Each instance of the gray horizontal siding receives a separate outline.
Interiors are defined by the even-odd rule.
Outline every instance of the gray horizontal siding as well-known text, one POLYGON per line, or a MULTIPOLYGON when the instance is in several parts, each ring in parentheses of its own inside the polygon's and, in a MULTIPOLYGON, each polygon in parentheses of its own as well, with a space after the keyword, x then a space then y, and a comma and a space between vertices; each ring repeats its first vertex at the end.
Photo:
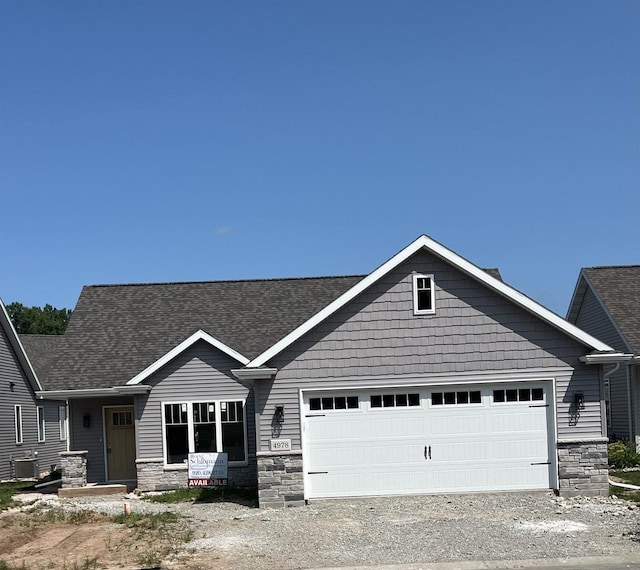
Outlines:
POLYGON ((59 464, 58 452, 65 449, 56 441, 46 437, 44 442, 38 442, 37 405, 46 406, 45 421, 45 436, 50 428, 51 415, 49 411, 51 404, 36 400, 34 394, 7 336, 6 332, 0 326, 0 388, 3 392, 3 396, 0 400, 0 479, 8 479, 14 475, 11 462, 16 459, 31 458, 38 458, 41 471, 47 470, 53 465, 59 464), (23 444, 16 444, 14 410, 15 405, 22 405, 23 444), (13 391, 9 386, 13 382, 13 391))
POLYGON ((131 397, 107 399, 89 399, 69 400, 70 449, 76 451, 87 450, 87 478, 90 483, 102 482, 106 481, 105 463, 104 430, 103 406, 134 405, 131 397), (87 414, 90 418, 90 428, 84 427, 82 418, 87 414))
POLYGON ((629 406, 630 400, 629 388, 627 380, 627 366, 622 366, 617 372, 609 377, 610 393, 610 414, 611 422, 609 432, 609 436, 613 439, 630 439, 630 410, 629 406))
POLYGON ((590 287, 587 288, 579 310, 574 323, 580 328, 617 350, 628 352, 629 349, 613 323, 596 296, 590 287))
POLYGON ((299 389, 329 386, 357 387, 393 383, 447 382, 456 383, 461 374, 485 374, 514 379, 527 374, 531 370, 544 375, 546 370, 557 378, 558 433, 563 438, 602 436, 600 402, 599 375, 597 367, 587 368, 578 360, 588 349, 429 253, 419 252, 268 363, 279 369, 275 382, 266 382, 260 386, 261 434, 261 449, 266 451, 271 431, 272 414, 275 403, 285 403, 286 415, 281 437, 290 437, 295 445, 300 446, 299 389), (412 272, 434 274, 436 315, 414 316, 412 301, 412 272), (575 390, 585 393, 586 405, 577 419, 568 413, 575 390))
POLYGON ((162 402, 225 400, 247 399, 246 415, 249 456, 255 455, 255 435, 254 406, 251 388, 239 383, 230 370, 240 367, 239 363, 203 341, 200 341, 180 355, 152 376, 146 383, 153 387, 149 395, 139 396, 136 402, 138 458, 155 458, 163 456, 162 410, 162 402))
MULTIPOLYGON (((587 288, 575 320, 575 324, 615 349, 625 352, 630 352, 629 348, 595 294, 591 288, 587 288)), ((615 438, 630 438, 630 420, 629 397, 627 382, 627 370, 624 364, 620 370, 610 377, 610 416, 611 422, 608 436, 615 438)))

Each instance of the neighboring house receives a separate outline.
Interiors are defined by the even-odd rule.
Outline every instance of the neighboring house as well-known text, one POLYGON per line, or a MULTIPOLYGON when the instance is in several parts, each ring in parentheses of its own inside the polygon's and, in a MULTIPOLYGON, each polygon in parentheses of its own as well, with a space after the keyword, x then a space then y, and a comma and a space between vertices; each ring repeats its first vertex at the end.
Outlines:
POLYGON ((19 477, 32 477, 49 472, 60 465, 60 452, 67 449, 65 418, 66 414, 65 401, 60 402, 36 399, 36 392, 42 391, 42 387, 24 348, 11 322, 4 305, 0 302, 0 389, 4 395, 0 401, 0 479, 4 480, 19 477), (59 413, 62 413, 62 425, 59 420, 59 413))
POLYGON ((629 359, 618 366, 609 367, 605 389, 605 399, 607 403, 607 414, 608 434, 611 439, 628 439, 640 446, 639 387, 640 375, 640 265, 633 266, 611 266, 582 268, 567 314, 568 320, 618 350, 629 355, 629 359))
POLYGON ((143 491, 175 488, 187 485, 186 458, 193 451, 227 451, 231 484, 259 486, 260 506, 281 506, 318 498, 444 492, 556 489, 565 495, 608 494, 606 444, 602 398, 601 363, 623 358, 611 348, 502 282, 497 273, 486 272, 430 238, 423 235, 367 276, 102 286, 85 286, 74 310, 58 357, 48 373, 42 397, 68 399, 70 411, 69 471, 85 465, 88 482, 132 481, 143 491))

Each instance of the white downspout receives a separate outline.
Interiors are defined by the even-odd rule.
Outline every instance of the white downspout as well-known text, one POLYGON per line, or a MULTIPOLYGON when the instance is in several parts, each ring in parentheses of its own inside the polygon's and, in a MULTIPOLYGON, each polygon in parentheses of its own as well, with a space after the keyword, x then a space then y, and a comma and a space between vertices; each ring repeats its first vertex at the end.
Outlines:
MULTIPOLYGON (((604 388, 610 376, 617 372, 620 367, 620 362, 615 362, 613 368, 607 372, 604 372, 604 365, 603 368, 603 375, 602 384, 604 388)), ((609 437, 608 428, 609 428, 606 415, 607 414, 606 401, 605 402, 605 419, 604 424, 606 428, 606 434, 607 438, 609 437)), ((610 394, 610 381, 609 383, 609 396, 610 394)), ((611 405, 609 401, 609 410, 611 405)))

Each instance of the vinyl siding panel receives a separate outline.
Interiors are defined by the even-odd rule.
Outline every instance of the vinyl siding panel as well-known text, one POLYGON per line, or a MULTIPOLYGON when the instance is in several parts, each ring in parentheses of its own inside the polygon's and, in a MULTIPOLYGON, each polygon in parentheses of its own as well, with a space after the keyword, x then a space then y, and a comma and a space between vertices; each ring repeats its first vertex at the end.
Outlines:
POLYGON ((255 437, 254 406, 251 387, 240 383, 232 374, 230 370, 241 366, 238 362, 203 341, 195 344, 156 373, 145 382, 153 387, 148 395, 138 396, 136 405, 138 458, 154 458, 163 457, 162 402, 226 400, 247 400, 245 411, 249 457, 255 456, 255 437))
MULTIPOLYGON (((131 397, 108 399, 87 399, 69 400, 69 411, 70 449, 77 451, 87 450, 87 480, 91 483, 106 482, 105 448, 104 443, 104 423, 103 412, 104 406, 133 405, 133 401, 131 397), (90 415, 90 427, 86 428, 83 424, 83 418, 85 414, 90 415)), ((59 437, 57 425, 55 437, 59 437)))
POLYGON ((629 352, 628 347, 594 293, 591 288, 587 287, 581 306, 575 321, 577 326, 617 350, 629 352))
POLYGON ((629 386, 627 380, 627 366, 622 365, 617 372, 609 377, 610 405, 610 411, 611 423, 608 436, 612 439, 630 439, 630 401, 629 386))
MULTIPOLYGON (((11 462, 16 459, 32 458, 37 457, 41 471, 48 470, 51 466, 59 464, 58 452, 66 449, 55 441, 38 442, 37 405, 43 405, 48 410, 51 404, 41 401, 37 401, 23 370, 4 329, 0 326, 0 388, 3 392, 3 396, 0 400, 0 479, 7 479, 13 477, 14 473, 11 462), (16 444, 14 416, 14 408, 16 404, 22 406, 22 422, 23 444, 16 444), (13 391, 9 386, 13 382, 13 391)), ((49 417, 46 412, 45 418, 49 417)))
POLYGON ((540 377, 555 378, 557 383, 558 432, 560 438, 601 437, 599 369, 580 364, 578 358, 590 350, 431 254, 420 251, 268 363, 279 369, 275 381, 261 383, 259 408, 261 412, 261 450, 268 449, 274 405, 284 402, 286 412, 281 437, 291 438, 294 447, 300 447, 299 389, 334 387, 344 388, 394 384, 403 385, 426 383, 458 383, 461 377, 512 380, 540 377), (435 275, 435 315, 414 316, 412 300, 412 276, 414 272, 435 275), (573 394, 578 391, 585 393, 586 406, 577 417, 570 412, 573 394))
MULTIPOLYGON (((615 349, 625 352, 630 352, 629 348, 595 294, 588 285, 575 320, 575 324, 615 349)), ((610 377, 610 413, 611 423, 608 436, 613 439, 620 438, 630 438, 630 423, 629 390, 627 383, 627 367, 623 364, 617 372, 610 377)))

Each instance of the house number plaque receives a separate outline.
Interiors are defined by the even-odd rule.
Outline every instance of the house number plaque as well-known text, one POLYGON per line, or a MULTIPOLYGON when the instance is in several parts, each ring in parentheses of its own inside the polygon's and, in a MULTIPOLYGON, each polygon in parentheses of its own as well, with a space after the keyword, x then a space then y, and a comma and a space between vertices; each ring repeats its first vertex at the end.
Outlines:
POLYGON ((291 439, 270 439, 270 451, 274 452, 275 451, 291 451, 291 439))

